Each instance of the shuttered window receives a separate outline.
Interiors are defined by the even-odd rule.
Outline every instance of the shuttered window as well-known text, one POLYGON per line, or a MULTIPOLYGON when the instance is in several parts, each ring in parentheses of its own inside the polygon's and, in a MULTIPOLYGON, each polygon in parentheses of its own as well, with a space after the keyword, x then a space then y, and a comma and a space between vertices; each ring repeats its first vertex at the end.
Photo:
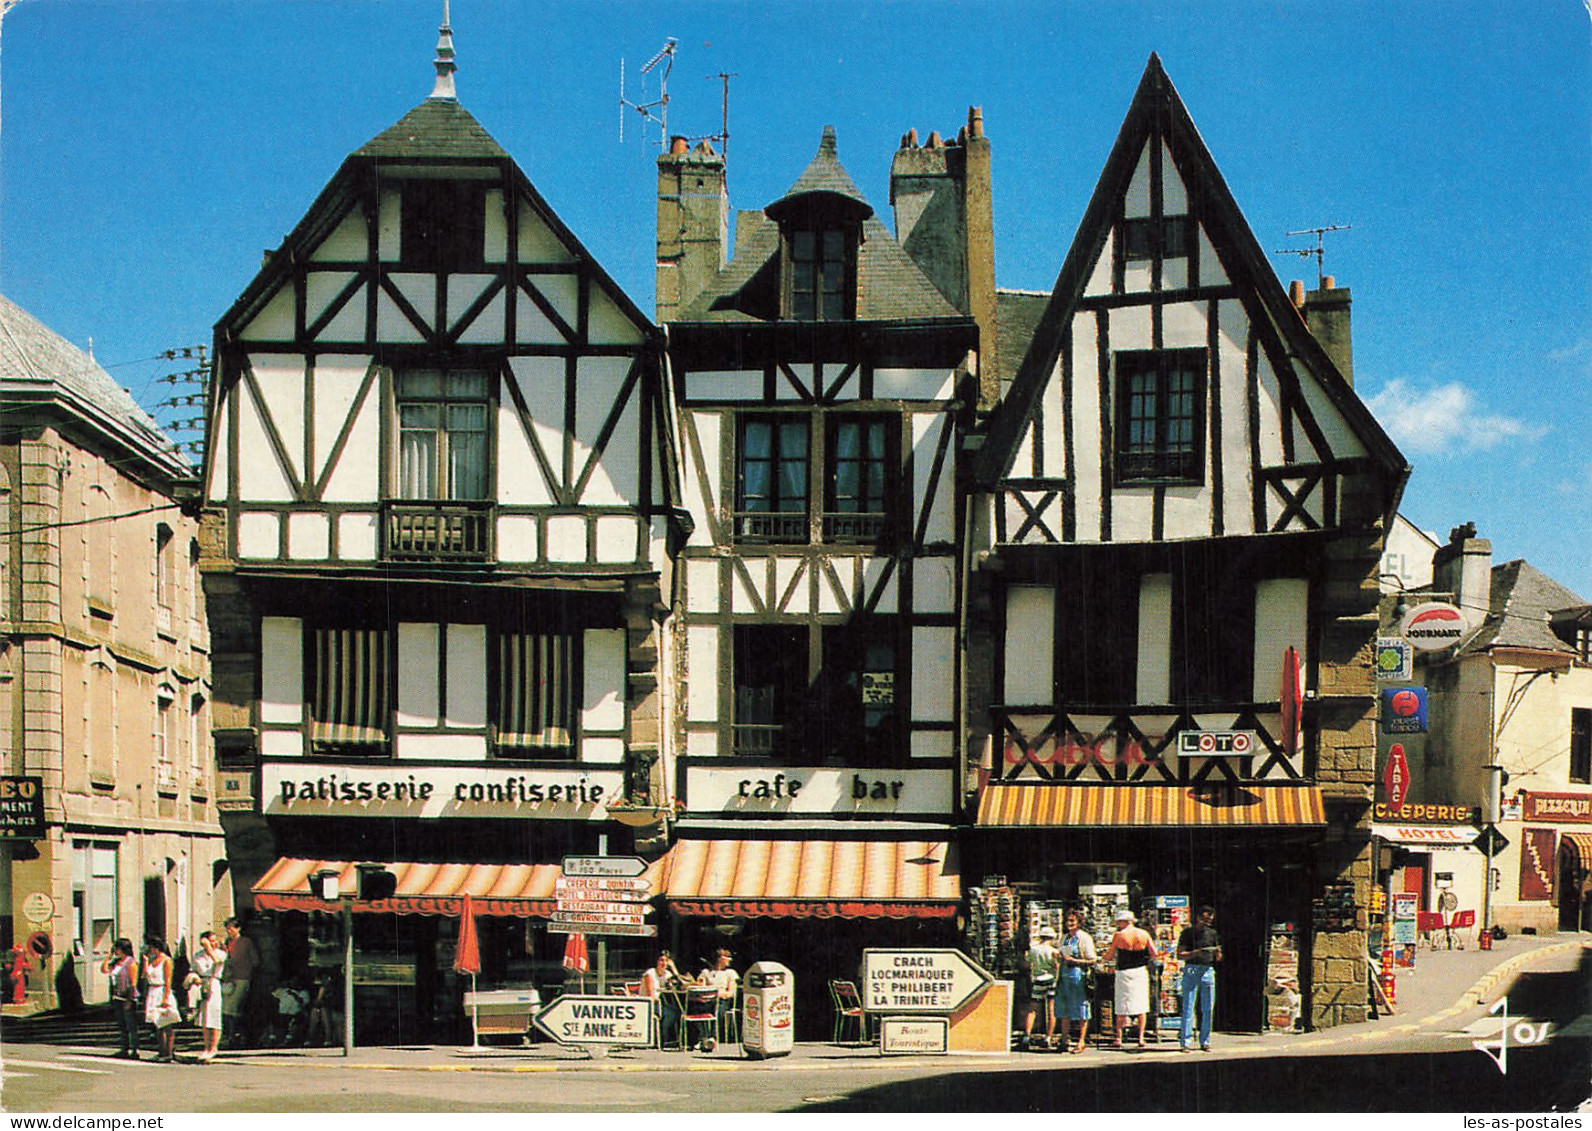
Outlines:
POLYGON ((503 634, 498 637, 494 752, 498 757, 540 758, 572 755, 575 697, 576 636, 565 633, 542 634, 503 634))
POLYGON ((333 747, 384 747, 387 740, 390 695, 389 686, 388 635, 384 629, 320 628, 313 632, 312 713, 311 740, 318 749, 333 747))

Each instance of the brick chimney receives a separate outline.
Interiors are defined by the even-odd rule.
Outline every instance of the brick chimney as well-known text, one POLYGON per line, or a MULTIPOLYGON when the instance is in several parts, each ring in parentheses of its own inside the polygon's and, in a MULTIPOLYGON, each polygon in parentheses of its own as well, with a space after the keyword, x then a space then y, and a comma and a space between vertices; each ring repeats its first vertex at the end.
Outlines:
POLYGON ((668 151, 658 157, 657 246, 655 285, 655 319, 660 323, 675 319, 683 307, 702 290, 715 273, 724 266, 729 213, 724 160, 705 140, 692 149, 684 137, 673 137, 668 151))
POLYGON ((981 401, 987 408, 997 399, 995 352, 996 343, 994 261, 990 143, 984 134, 981 108, 971 107, 967 122, 954 143, 944 144, 937 133, 930 134, 927 144, 919 145, 915 129, 904 136, 891 168, 890 197, 894 212, 897 240, 948 301, 975 320, 980 328, 980 373, 981 401))
POLYGON ((1438 591, 1452 593, 1470 629, 1479 626, 1490 610, 1492 555, 1491 541, 1477 537, 1476 523, 1468 522, 1452 529, 1448 543, 1436 551, 1433 557, 1433 588, 1438 591))
POLYGON ((1350 313, 1351 293, 1349 288, 1337 288, 1333 276, 1325 276, 1319 289, 1304 294, 1300 310, 1308 328, 1351 386, 1354 382, 1352 355, 1350 313))

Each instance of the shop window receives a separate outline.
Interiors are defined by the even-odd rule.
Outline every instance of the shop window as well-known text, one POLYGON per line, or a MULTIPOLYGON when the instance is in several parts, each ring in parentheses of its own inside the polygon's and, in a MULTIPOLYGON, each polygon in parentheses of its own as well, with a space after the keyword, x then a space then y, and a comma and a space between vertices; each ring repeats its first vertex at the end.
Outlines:
POLYGON ((1201 349, 1124 351, 1115 354, 1117 393, 1116 450, 1116 480, 1119 484, 1148 481, 1195 483, 1203 481, 1203 456, 1202 449, 1206 352, 1201 349))
POLYGON ((833 542, 877 542, 889 536, 892 518, 895 470, 899 462, 899 419, 891 416, 866 417, 840 417, 829 420, 826 437, 826 457, 824 539, 833 542))
POLYGON ((1572 708, 1571 713, 1569 780, 1582 784, 1592 782, 1592 708, 1572 708))
POLYGON ((738 755, 768 757, 802 751, 802 734, 808 685, 808 640, 806 627, 775 625, 744 625, 734 628, 734 709, 732 729, 732 751, 738 755))
POLYGON ((1130 260, 1185 257, 1189 252, 1190 234, 1193 228, 1192 219, 1184 214, 1159 218, 1139 218, 1126 220, 1123 225, 1125 257, 1130 260))
POLYGON ((749 417, 741 420, 737 490, 736 539, 743 541, 782 542, 807 542, 808 534, 809 425, 805 417, 749 417))
POLYGON ((485 187, 482 183, 438 180, 415 180, 403 184, 401 196, 400 264, 407 269, 431 271, 464 271, 480 269, 484 265, 485 245, 485 187))
POLYGON ((311 691, 311 742, 316 752, 359 754, 385 753, 387 741, 390 703, 388 634, 386 629, 320 628, 312 630, 310 683, 311 691))
POLYGON ((492 721, 495 738, 492 747, 493 756, 501 758, 573 758, 578 638, 574 633, 500 633, 494 655, 496 693, 492 721))

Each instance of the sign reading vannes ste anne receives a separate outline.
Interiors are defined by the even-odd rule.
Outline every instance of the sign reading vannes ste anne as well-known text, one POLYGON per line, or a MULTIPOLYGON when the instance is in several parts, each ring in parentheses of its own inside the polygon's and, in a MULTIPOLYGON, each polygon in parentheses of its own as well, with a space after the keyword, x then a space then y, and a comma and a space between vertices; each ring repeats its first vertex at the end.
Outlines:
POLYGON ((483 818, 506 817, 574 820, 605 820, 608 803, 623 796, 623 771, 617 768, 538 768, 455 765, 390 763, 365 765, 319 763, 296 759, 260 765, 260 806, 266 815, 483 818))

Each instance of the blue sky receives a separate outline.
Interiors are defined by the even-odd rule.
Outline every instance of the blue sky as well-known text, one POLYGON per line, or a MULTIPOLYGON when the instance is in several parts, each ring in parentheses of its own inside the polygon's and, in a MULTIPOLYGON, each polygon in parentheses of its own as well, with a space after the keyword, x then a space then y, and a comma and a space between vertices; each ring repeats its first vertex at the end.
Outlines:
MULTIPOLYGON (((777 197, 811 159, 824 124, 837 126, 841 160, 888 220, 887 164, 907 128, 952 134, 980 104, 993 149, 998 284, 1027 290, 1051 287, 1150 51, 1157 51, 1265 249, 1303 246, 1288 230, 1351 223, 1328 240, 1326 271, 1353 290, 1356 385, 1415 467, 1402 508, 1407 517, 1444 538, 1452 525, 1474 519, 1500 561, 1522 556, 1592 600, 1592 43, 1586 6, 1573 0, 1437 4, 1262 2, 740 2, 453 0, 459 96, 641 308, 651 310, 655 133, 630 111, 619 143, 621 58, 632 98, 641 94, 639 67, 670 35, 680 41, 670 85, 670 131, 701 136, 719 129, 719 72, 731 72, 729 169, 732 208, 757 208, 777 197)), ((0 35, 0 291, 96 356, 162 420, 185 414, 155 406, 171 391, 153 354, 201 341, 348 154, 430 93, 439 0, 21 0, 0 35)), ((1314 262, 1276 255, 1279 276, 1314 280, 1314 262)))

